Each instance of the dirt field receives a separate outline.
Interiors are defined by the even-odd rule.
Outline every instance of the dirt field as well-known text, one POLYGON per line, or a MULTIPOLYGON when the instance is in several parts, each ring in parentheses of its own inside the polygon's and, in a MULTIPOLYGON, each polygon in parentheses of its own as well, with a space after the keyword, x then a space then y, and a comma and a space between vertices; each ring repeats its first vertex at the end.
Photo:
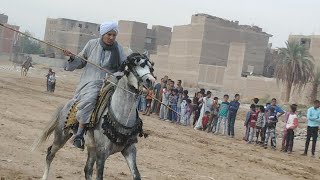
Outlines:
MULTIPOLYGON (((149 139, 139 139, 138 148, 138 165, 143 179, 171 179, 228 180, 273 179, 277 180, 308 179, 320 179, 320 161, 318 157, 314 159, 310 157, 301 157, 303 146, 303 141, 296 141, 294 148, 295 152, 291 155, 269 149, 265 150, 258 146, 248 145, 241 139, 243 131, 242 127, 244 114, 244 109, 237 116, 241 119, 237 121, 236 138, 232 139, 227 137, 214 135, 161 121, 154 117, 142 117, 145 125, 144 129, 150 133, 149 139)), ((56 93, 52 94, 46 93, 45 76, 47 69, 36 66, 27 77, 21 78, 19 72, 12 70, 13 66, 9 62, 0 61, 0 166, 0 180, 29 179, 41 179, 46 148, 50 145, 52 138, 36 152, 31 152, 30 147, 34 140, 38 136, 57 106, 66 102, 73 95, 80 72, 70 73, 54 68, 58 76, 56 93)), ((85 179, 83 170, 86 159, 86 153, 75 149, 68 143, 64 148, 60 150, 53 162, 49 179, 59 179, 74 180, 85 179)), ((120 154, 111 156, 107 161, 105 175, 106 179, 116 179, 121 180, 132 179, 124 158, 120 154)), ((281 142, 278 138, 278 149, 281 142)))

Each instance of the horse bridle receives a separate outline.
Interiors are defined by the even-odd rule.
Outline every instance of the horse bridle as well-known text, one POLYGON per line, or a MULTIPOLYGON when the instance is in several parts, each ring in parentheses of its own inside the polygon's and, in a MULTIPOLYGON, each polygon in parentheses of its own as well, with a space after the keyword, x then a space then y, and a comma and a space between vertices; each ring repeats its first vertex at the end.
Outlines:
MULTIPOLYGON (((150 75, 154 77, 153 73, 151 72, 153 72, 153 68, 151 66, 150 69, 150 73, 147 73, 141 76, 139 75, 135 69, 136 68, 133 68, 131 64, 133 62, 131 62, 132 60, 127 60, 126 64, 130 70, 131 73, 137 78, 138 82, 143 82, 143 78, 148 75, 150 75)), ((147 64, 148 66, 148 63, 152 64, 148 58, 144 55, 142 55, 145 59, 145 61, 139 65, 142 67, 142 68, 146 66, 147 64)), ((137 61, 137 58, 136 57, 132 57, 133 60, 135 61, 137 61)), ((129 57, 127 58, 129 59, 129 57)))

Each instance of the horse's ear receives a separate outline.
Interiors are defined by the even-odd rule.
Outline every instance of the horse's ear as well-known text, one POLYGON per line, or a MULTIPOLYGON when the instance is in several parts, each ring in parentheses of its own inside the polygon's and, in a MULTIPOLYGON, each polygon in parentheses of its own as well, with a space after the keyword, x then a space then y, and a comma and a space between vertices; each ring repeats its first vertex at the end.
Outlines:
POLYGON ((122 72, 125 71, 126 66, 128 65, 128 61, 126 60, 120 65, 119 70, 120 71, 122 72))
POLYGON ((154 66, 156 64, 153 62, 151 62, 151 65, 154 66))
POLYGON ((134 52, 133 51, 129 45, 128 50, 128 55, 130 55, 134 52))
POLYGON ((149 54, 147 50, 142 54, 145 55, 147 58, 149 55, 149 54))

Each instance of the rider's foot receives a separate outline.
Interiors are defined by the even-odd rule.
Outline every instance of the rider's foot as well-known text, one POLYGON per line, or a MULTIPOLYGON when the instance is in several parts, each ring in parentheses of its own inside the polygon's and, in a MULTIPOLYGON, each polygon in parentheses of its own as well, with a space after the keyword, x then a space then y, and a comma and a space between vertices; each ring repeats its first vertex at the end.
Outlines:
POLYGON ((76 134, 74 138, 73 143, 74 146, 83 150, 84 148, 84 142, 85 144, 84 138, 85 126, 84 124, 79 124, 79 126, 76 134))
POLYGON ((80 150, 84 150, 84 141, 85 143, 84 138, 78 137, 76 137, 73 142, 73 145, 76 147, 82 149, 80 150))

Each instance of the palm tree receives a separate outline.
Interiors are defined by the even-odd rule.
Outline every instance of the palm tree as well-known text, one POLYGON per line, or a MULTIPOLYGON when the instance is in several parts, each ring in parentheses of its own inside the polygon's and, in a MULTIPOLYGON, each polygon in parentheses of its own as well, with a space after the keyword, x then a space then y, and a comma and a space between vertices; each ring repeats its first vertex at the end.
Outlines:
POLYGON ((289 102, 290 96, 292 89, 292 87, 300 92, 303 87, 313 78, 314 74, 314 62, 313 58, 309 53, 305 46, 296 41, 286 41, 286 48, 279 48, 279 58, 276 65, 275 76, 278 83, 281 82, 286 85, 286 91, 285 102, 289 102))
POLYGON ((313 103, 315 99, 316 101, 318 93, 318 89, 320 82, 320 68, 318 67, 315 72, 314 77, 312 83, 312 88, 310 96, 310 103, 313 103))

